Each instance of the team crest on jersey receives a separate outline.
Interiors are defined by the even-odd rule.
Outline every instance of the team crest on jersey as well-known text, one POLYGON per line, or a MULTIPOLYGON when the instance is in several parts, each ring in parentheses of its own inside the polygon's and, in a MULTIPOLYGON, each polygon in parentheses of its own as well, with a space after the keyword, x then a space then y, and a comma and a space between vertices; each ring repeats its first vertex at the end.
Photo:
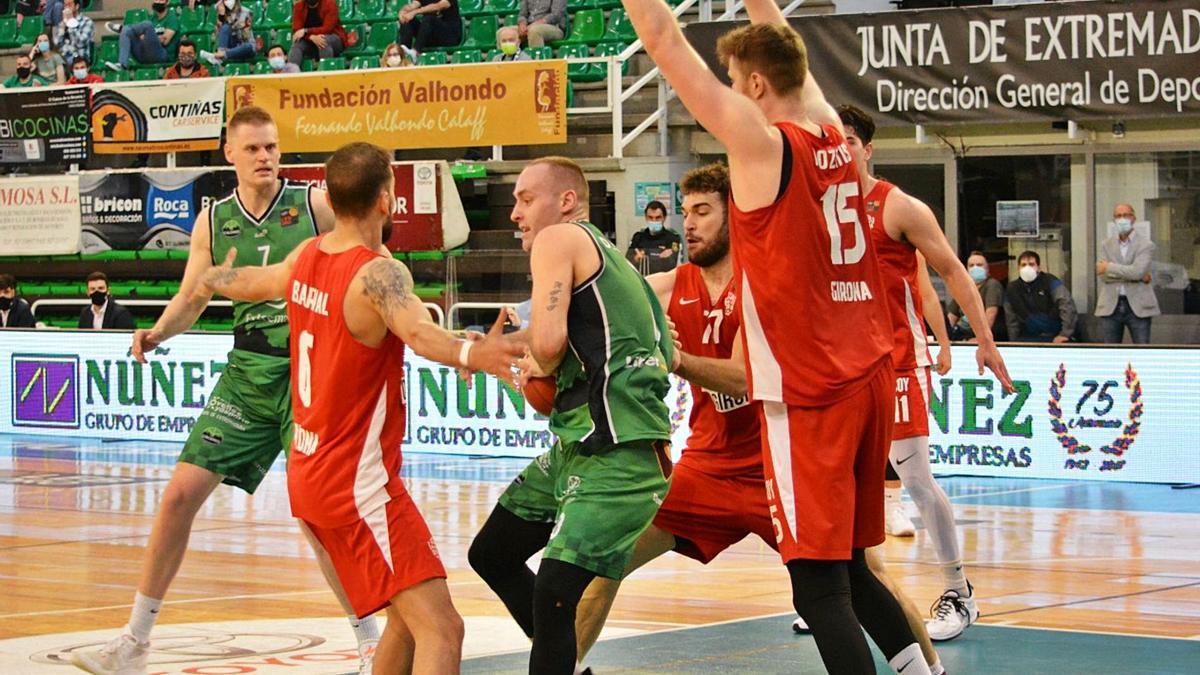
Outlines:
POLYGON ((880 205, 878 200, 869 200, 866 205, 867 210, 872 211, 877 211, 880 205))
POLYGON ((219 428, 213 427, 205 428, 201 433, 201 439, 206 443, 213 445, 219 445, 223 443, 223 433, 219 428))
POLYGON ((279 217, 280 225, 283 227, 291 227, 299 221, 299 210, 295 207, 291 207, 282 212, 279 217))
POLYGON ((735 308, 736 302, 736 298, 735 293, 731 292, 725 296, 724 307, 725 315, 728 316, 732 314, 735 308))
POLYGON ((239 224, 236 220, 226 220, 221 227, 221 231, 224 236, 231 237, 236 237, 240 235, 242 230, 239 224))

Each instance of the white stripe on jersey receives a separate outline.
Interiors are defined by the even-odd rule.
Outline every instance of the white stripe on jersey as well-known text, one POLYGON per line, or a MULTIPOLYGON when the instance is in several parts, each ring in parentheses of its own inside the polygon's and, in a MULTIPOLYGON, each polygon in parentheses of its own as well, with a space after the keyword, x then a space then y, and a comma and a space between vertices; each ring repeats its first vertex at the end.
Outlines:
POLYGON ((395 572, 390 545, 390 534, 388 528, 388 521, 386 503, 363 516, 363 521, 371 533, 380 549, 384 559, 393 573, 395 572))
POLYGON ((788 415, 788 406, 780 402, 764 402, 762 408, 767 427, 767 442, 770 452, 770 460, 774 476, 777 495, 784 508, 783 520, 793 542, 797 540, 796 527, 796 502, 792 466, 790 433, 788 415))
POLYGON ((927 367, 931 364, 928 351, 928 342, 923 317, 917 315, 911 289, 907 282, 902 282, 905 293, 905 314, 912 336, 915 359, 917 367, 927 367))
MULTIPOLYGON (((360 517, 364 518, 378 510, 390 500, 386 487, 388 480, 388 473, 383 461, 380 439, 387 415, 387 399, 388 389, 386 381, 381 388, 360 454, 354 485, 354 501, 360 517)), ((388 558, 390 562, 390 552, 388 558)))
POLYGON ((742 288, 742 317, 747 343, 746 347, 751 371, 752 396, 753 400, 782 402, 782 373, 778 362, 774 356, 758 317, 754 296, 748 276, 743 271, 742 288))

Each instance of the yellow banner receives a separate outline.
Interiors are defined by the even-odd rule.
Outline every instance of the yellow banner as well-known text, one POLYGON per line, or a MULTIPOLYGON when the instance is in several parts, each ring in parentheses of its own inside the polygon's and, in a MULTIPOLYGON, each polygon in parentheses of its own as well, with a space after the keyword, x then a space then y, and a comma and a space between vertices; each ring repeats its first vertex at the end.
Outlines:
POLYGON ((282 152, 330 152, 351 141, 368 141, 390 149, 404 149, 564 143, 566 139, 566 62, 558 60, 380 69, 285 76, 250 76, 229 78, 227 86, 228 116, 244 105, 259 105, 276 117, 282 152))

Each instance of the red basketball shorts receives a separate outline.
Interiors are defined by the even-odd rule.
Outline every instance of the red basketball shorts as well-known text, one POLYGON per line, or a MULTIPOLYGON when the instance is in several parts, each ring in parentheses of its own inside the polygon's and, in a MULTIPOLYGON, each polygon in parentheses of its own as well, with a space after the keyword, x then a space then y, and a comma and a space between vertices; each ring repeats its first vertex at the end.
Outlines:
POLYGON ((756 534, 775 549, 775 533, 772 526, 762 477, 720 476, 698 468, 685 451, 679 462, 675 464, 670 489, 653 522, 655 526, 675 536, 677 540, 676 551, 707 564, 722 551, 750 534, 756 534))
POLYGON ((929 413, 928 404, 931 381, 931 370, 927 366, 913 370, 895 372, 895 422, 892 436, 893 440, 929 436, 929 413))
POLYGON ((764 462, 769 506, 783 562, 798 559, 849 560, 853 548, 867 548, 884 541, 884 478, 893 425, 894 383, 892 367, 886 362, 858 392, 826 407, 803 407, 764 401, 762 410, 764 462))
POLYGON ((430 531, 410 495, 406 491, 352 524, 335 527, 324 527, 305 521, 330 556, 337 575, 356 615, 361 618, 376 612, 389 605, 392 598, 402 591, 426 580, 447 577, 430 531))

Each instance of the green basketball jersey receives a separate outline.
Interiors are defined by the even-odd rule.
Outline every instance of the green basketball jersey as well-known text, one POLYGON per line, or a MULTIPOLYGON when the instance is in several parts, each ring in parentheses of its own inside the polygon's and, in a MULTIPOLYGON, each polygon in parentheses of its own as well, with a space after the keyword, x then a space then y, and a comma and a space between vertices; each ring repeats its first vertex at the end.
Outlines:
POLYGON ((570 349, 582 364, 588 381, 588 406, 593 429, 581 440, 585 451, 596 452, 619 443, 641 439, 668 439, 671 432, 668 408, 663 400, 669 388, 668 370, 673 354, 673 347, 663 311, 649 285, 608 239, 590 223, 576 222, 591 238, 600 257, 600 268, 592 277, 573 289, 568 314, 568 338, 570 349))
MULTIPOLYGON (((281 187, 274 200, 261 219, 254 217, 244 208, 236 192, 210 205, 209 218, 213 264, 222 264, 231 247, 238 249, 232 266, 263 266, 283 262, 292 250, 305 240, 318 233, 310 199, 311 185, 281 180, 281 187)), ((286 355, 288 347, 288 333, 286 301, 255 302, 233 302, 235 325, 235 347, 268 354, 286 355)))
POLYGON ((579 359, 572 353, 568 351, 558 369, 556 376, 556 393, 553 410, 549 419, 549 429, 564 443, 578 442, 590 433, 593 427, 588 408, 588 382, 579 359))

